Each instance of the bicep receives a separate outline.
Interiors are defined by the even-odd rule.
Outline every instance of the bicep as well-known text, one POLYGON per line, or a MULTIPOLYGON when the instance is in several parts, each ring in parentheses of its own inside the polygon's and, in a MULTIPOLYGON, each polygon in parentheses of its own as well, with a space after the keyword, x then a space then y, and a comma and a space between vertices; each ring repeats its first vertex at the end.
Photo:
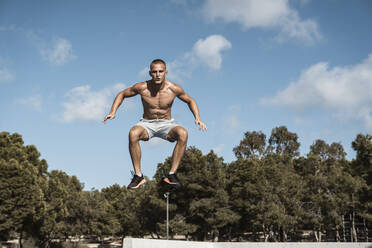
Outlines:
POLYGON ((194 99, 187 94, 188 93, 183 92, 179 94, 178 97, 179 99, 186 103, 190 104, 193 100, 194 99))
POLYGON ((122 94, 124 98, 132 97, 138 94, 138 90, 136 86, 135 85, 122 91, 121 94, 122 94))
POLYGON ((175 87, 173 89, 174 92, 178 98, 184 102, 189 104, 191 103, 193 99, 185 92, 181 86, 175 84, 175 87))

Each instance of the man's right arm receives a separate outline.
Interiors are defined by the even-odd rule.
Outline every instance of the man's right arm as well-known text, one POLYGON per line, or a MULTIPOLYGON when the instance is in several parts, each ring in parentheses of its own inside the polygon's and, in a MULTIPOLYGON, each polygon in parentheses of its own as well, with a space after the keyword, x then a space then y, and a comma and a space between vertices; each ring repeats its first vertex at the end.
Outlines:
POLYGON ((115 118, 116 112, 119 107, 122 103, 125 98, 132 97, 138 94, 139 92, 139 84, 136 84, 131 87, 124 90, 118 93, 113 103, 109 114, 105 116, 105 117, 103 120, 104 124, 108 119, 113 119, 115 118))

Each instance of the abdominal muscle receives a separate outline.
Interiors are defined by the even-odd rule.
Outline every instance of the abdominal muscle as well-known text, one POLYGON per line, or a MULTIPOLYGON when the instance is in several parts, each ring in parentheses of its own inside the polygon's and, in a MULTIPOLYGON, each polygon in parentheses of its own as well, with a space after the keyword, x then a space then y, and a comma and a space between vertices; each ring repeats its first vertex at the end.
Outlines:
POLYGON ((141 98, 143 106, 144 111, 143 118, 151 120, 158 119, 167 120, 171 119, 171 109, 173 102, 175 98, 175 94, 173 92, 170 88, 171 84, 167 83, 165 87, 154 95, 151 95, 151 92, 147 89, 141 92, 141 98))
POLYGON ((157 109, 144 109, 143 119, 153 120, 157 119, 166 120, 170 120, 171 118, 171 112, 169 108, 169 110, 157 109))
POLYGON ((152 120, 157 119, 163 119, 167 120, 171 119, 171 108, 173 103, 174 97, 168 98, 163 98, 161 102, 160 100, 156 98, 157 97, 153 98, 142 97, 143 108, 144 110, 143 118, 146 119, 152 120))

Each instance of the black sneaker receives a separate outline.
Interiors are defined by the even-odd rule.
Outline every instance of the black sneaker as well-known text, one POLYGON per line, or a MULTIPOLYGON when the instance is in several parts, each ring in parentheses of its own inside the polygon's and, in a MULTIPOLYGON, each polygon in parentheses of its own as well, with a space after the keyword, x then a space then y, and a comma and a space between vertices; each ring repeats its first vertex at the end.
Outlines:
POLYGON ((163 177, 163 182, 173 187, 178 188, 182 185, 180 184, 176 175, 177 174, 170 174, 166 177, 163 177))
POLYGON ((143 174, 141 177, 135 174, 134 174, 130 184, 129 184, 127 188, 130 189, 136 189, 146 182, 146 180, 143 176, 143 174))

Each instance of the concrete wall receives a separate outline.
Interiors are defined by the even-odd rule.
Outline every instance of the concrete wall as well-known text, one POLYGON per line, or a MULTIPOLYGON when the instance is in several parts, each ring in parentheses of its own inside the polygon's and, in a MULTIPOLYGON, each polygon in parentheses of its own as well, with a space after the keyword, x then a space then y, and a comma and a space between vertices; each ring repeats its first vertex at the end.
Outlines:
POLYGON ((178 241, 172 240, 162 240, 146 239, 126 238, 124 240, 123 247, 126 248, 372 248, 372 243, 267 243, 245 242, 219 242, 215 243, 209 242, 178 241))
POLYGON ((143 239, 129 238, 125 238, 123 243, 123 247, 126 248, 187 248, 214 248, 213 243, 207 242, 182 241, 168 240, 143 239))

